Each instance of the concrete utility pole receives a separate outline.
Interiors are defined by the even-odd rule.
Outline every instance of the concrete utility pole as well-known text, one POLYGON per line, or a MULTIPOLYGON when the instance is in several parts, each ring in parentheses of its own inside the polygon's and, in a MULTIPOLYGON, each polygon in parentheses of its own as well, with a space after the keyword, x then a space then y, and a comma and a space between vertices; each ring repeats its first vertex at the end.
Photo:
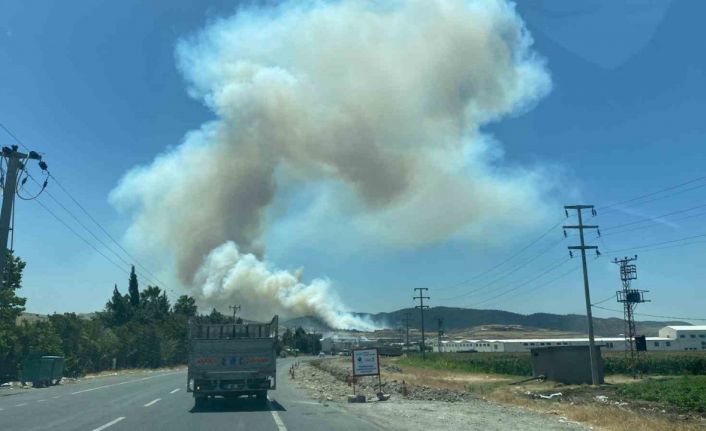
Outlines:
MULTIPOLYGON (((5 272, 7 261, 7 252, 9 251, 7 247, 10 230, 10 224, 13 210, 14 200, 17 188, 18 172, 25 167, 23 162, 30 159, 41 160, 41 156, 32 150, 29 154, 19 153, 16 146, 2 148, 2 157, 6 159, 7 165, 7 171, 6 176, 2 185, 3 189, 3 193, 2 206, 0 214, 0 247, 3 253, 0 257, 0 276, 1 288, 5 288, 5 272)), ((46 171, 46 164, 40 161, 40 167, 46 171)))
POLYGON ((587 314, 589 339, 589 352, 592 381, 593 385, 599 385, 597 358, 595 352, 595 344, 591 305, 587 270, 586 255, 585 250, 590 249, 595 249, 597 254, 600 255, 597 246, 586 246, 584 240, 584 229, 594 229, 598 230, 598 225, 584 225, 582 218, 582 209, 590 209, 594 217, 596 213, 593 205, 571 205, 563 207, 568 218, 568 210, 572 209, 577 211, 578 219, 578 225, 564 225, 563 229, 578 229, 580 236, 580 246, 569 246, 570 254, 573 257, 571 250, 581 250, 585 298, 587 314))
POLYGON ((424 309, 429 307, 424 305, 424 299, 430 300, 430 297, 424 295, 424 291, 428 291, 428 288, 414 288, 414 291, 419 291, 419 295, 412 298, 415 300, 420 299, 420 305, 414 307, 420 309, 421 315, 421 333, 422 337, 421 344, 422 357, 425 359, 425 340, 424 317, 424 309))
POLYGON ((241 306, 239 305, 232 305, 227 308, 234 310, 233 311, 233 323, 236 323, 236 314, 241 308, 241 306))
POLYGON ((410 317, 409 312, 406 312, 405 315, 406 336, 406 340, 405 345, 408 349, 409 346, 409 319, 410 317))

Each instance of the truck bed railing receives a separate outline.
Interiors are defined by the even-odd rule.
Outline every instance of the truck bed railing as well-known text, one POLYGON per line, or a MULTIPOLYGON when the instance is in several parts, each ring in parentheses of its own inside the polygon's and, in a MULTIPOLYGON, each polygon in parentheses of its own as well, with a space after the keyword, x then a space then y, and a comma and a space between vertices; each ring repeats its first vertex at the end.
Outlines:
POLYGON ((276 314, 269 323, 253 322, 244 323, 214 324, 202 324, 191 321, 189 324, 189 339, 228 339, 251 338, 277 338, 278 332, 278 317, 276 314))

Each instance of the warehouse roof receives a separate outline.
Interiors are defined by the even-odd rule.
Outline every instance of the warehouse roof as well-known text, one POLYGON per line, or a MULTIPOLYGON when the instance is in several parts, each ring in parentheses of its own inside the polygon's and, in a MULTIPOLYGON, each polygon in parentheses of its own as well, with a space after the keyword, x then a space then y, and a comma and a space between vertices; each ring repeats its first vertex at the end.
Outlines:
POLYGON ((670 328, 676 330, 684 331, 685 330, 696 330, 701 331, 706 330, 706 325, 670 325, 665 328, 670 328))
MULTIPOLYGON (((442 341, 442 343, 452 342, 455 343, 476 343, 480 342, 487 343, 543 343, 578 342, 588 342, 588 338, 541 338, 539 339, 499 339, 477 340, 456 340, 442 341)), ((614 342, 624 341, 624 337, 595 337, 595 341, 600 342, 614 342)), ((673 339, 665 337, 646 337, 646 340, 651 341, 673 341, 673 339)))

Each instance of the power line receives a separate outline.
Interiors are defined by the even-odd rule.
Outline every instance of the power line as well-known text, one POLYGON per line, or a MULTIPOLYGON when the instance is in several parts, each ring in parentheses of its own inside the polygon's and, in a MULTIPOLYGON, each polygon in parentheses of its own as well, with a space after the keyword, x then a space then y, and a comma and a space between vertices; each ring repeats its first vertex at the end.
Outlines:
MULTIPOLYGON (((655 196, 662 193, 673 190, 677 189, 686 185, 692 184, 706 179, 706 176, 702 176, 687 181, 682 183, 671 186, 652 192, 641 195, 636 197, 621 201, 598 208, 603 214, 611 212, 617 210, 605 211, 611 208, 630 203, 649 197, 655 196)), ((706 186, 706 184, 702 184, 694 188, 698 188, 706 186)))
POLYGON ((455 296, 443 298, 439 300, 452 300, 468 296, 485 289, 504 279, 533 262, 565 240, 562 238, 558 241, 553 243, 536 255, 517 266, 505 272, 491 281, 471 290, 455 296))
MULTIPOLYGON (((642 313, 633 313, 637 315, 656 318, 671 319, 683 320, 694 321, 706 321, 706 318, 698 318, 678 316, 671 316, 657 315, 642 313)), ((594 307, 604 310, 622 314, 624 310, 617 310, 603 307, 599 306, 594 307)))
POLYGON ((7 128, 3 123, 0 123, 0 128, 1 128, 20 145, 27 150, 30 151, 30 150, 18 137, 14 135, 14 133, 7 128))
POLYGON ((536 291, 554 283, 578 271, 578 268, 574 267, 556 277, 529 289, 518 293, 513 299, 536 291))
POLYGON ((627 251, 636 250, 653 247, 654 246, 658 246, 668 244, 672 244, 674 243, 691 239, 706 237, 706 234, 700 234, 678 239, 648 244, 643 244, 643 245, 620 249, 614 250, 606 250, 607 253, 618 253, 627 251))
MULTIPOLYGON (((472 281, 480 278, 490 273, 496 269, 507 263, 537 243, 545 237, 561 224, 564 218, 561 218, 554 224, 536 238, 516 252, 497 264, 487 269, 465 281, 451 286, 438 288, 438 290, 444 290, 448 289, 452 290, 466 285, 472 281)), ((445 297, 440 299, 446 299, 445 297)))
POLYGON ((167 288, 166 283, 163 282, 148 269, 143 265, 118 242, 78 201, 62 184, 51 172, 49 175, 52 179, 61 189, 81 210, 105 235, 144 271, 152 277, 163 286, 167 288))
POLYGON ((81 235, 67 223, 41 201, 37 199, 36 202, 45 210, 50 214, 58 221, 89 246, 102 256, 109 262, 127 274, 130 273, 124 267, 114 261, 109 257, 105 254, 92 243, 85 238, 81 235))
MULTIPOLYGON (((100 244, 107 250, 113 254, 116 258, 122 262, 127 266, 132 265, 130 263, 114 250, 110 247, 90 229, 72 212, 55 197, 52 193, 47 190, 46 192, 49 197, 58 205, 80 226, 89 234, 100 244)), ((149 283, 153 285, 157 285, 154 280, 148 277, 144 274, 141 276, 146 279, 149 283)))
POLYGON ((615 299, 615 295, 614 294, 604 299, 597 302, 590 304, 594 307, 595 307, 599 304, 601 304, 607 302, 607 301, 615 299))
POLYGON ((615 225, 614 225, 603 228, 604 232, 623 227, 630 226, 637 224, 651 222, 660 222, 662 218, 691 211, 697 209, 706 207, 706 204, 703 204, 685 209, 678 210, 652 217, 644 218, 646 219, 615 225))
MULTIPOLYGON (((439 288, 453 290, 463 286, 472 281, 482 277, 492 272, 521 254, 546 236, 562 222, 562 218, 558 222, 545 231, 538 237, 522 248, 501 262, 463 282, 447 287, 439 288)), ((706 175, 675 185, 671 186, 652 192, 621 201, 600 208, 605 209, 632 202, 673 190, 706 179, 706 175)), ((506 277, 509 274, 505 274, 496 279, 480 287, 459 295, 439 299, 443 300, 450 300, 459 298, 470 295, 484 289, 489 286, 506 277)), ((608 230, 649 221, 650 220, 642 220, 634 222, 611 226, 603 230, 608 230)), ((706 204, 700 206, 674 212, 656 217, 661 217, 685 212, 705 206, 706 204)), ((676 193, 681 193, 687 191, 706 186, 706 183, 694 187, 683 190, 676 193)), ((621 231, 611 232, 606 235, 612 235, 623 232, 645 228, 643 227, 621 231)), ((694 214, 676 220, 676 221, 699 216, 694 214)), ((529 261, 520 266, 524 268, 529 261)), ((521 268, 516 268, 511 272, 515 272, 521 268)), ((604 213, 609 211, 601 211, 604 213)), ((605 245, 601 238, 601 242, 605 245)))
MULTIPOLYGON (((645 226, 639 226, 629 229, 627 229, 610 232, 606 234, 602 234, 602 236, 610 236, 640 230, 651 228, 655 227, 652 225, 647 225, 645 226)), ((675 222, 706 215, 706 211, 698 213, 684 216, 669 220, 671 222, 675 222)), ((659 224, 657 221, 652 222, 659 224)))
MULTIPOLYGON (((568 262, 571 258, 566 258, 558 263, 551 266, 533 278, 523 283, 503 292, 491 297, 476 303, 474 306, 481 305, 505 295, 512 292, 517 290, 535 281, 558 268, 568 262)), ((576 271, 573 267, 571 272, 576 271)))

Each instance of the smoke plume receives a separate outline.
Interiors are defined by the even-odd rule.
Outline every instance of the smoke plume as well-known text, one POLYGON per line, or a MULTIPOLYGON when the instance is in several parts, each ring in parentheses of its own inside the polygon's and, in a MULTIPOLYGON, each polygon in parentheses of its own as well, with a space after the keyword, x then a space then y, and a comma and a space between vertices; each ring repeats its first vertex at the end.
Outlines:
POLYGON ((500 147, 480 131, 480 126, 527 109, 550 90, 551 82, 543 62, 531 49, 532 40, 511 3, 499 0, 386 0, 374 2, 343 0, 332 2, 291 1, 272 8, 243 8, 231 17, 213 22, 194 36, 181 40, 176 49, 179 67, 188 83, 190 95, 205 104, 216 115, 214 120, 187 134, 182 144, 158 156, 151 164, 129 170, 111 196, 113 203, 134 215, 127 238, 153 250, 170 250, 180 279, 202 303, 219 306, 227 299, 235 299, 257 318, 277 312, 292 316, 313 313, 335 327, 363 327, 367 324, 346 313, 325 279, 304 285, 297 274, 274 270, 264 260, 267 210, 279 191, 311 183, 333 184, 344 192, 319 197, 333 208, 346 206, 352 226, 388 245, 411 246, 441 241, 479 227, 521 222, 512 207, 534 208, 542 198, 545 178, 534 170, 502 168, 500 147))

